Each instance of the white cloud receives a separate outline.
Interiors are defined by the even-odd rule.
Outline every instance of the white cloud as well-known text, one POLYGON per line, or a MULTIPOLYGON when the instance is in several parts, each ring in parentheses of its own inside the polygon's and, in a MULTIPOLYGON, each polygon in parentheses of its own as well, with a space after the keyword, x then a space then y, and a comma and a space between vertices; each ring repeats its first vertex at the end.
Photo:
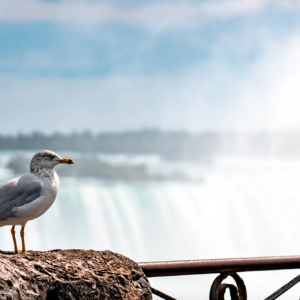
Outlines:
POLYGON ((274 4, 279 5, 282 1, 273 2, 269 0, 237 0, 215 1, 204 1, 200 2, 188 1, 169 1, 162 3, 157 2, 149 3, 127 5, 114 2, 77 1, 45 2, 37 0, 11 0, 0 2, 0 21, 40 21, 44 20, 66 22, 78 22, 95 23, 116 22, 146 26, 151 29, 178 28, 198 24, 204 21, 208 18, 230 18, 236 16, 241 16, 260 12, 274 4))
MULTIPOLYGON (((300 89, 299 85, 300 69, 298 58, 300 51, 300 42, 298 28, 291 28, 288 34, 273 33, 268 29, 250 24, 251 28, 244 28, 237 34, 220 29, 222 41, 204 46, 212 56, 205 61, 195 65, 186 64, 179 70, 162 75, 160 71, 151 76, 132 74, 125 76, 115 74, 105 78, 55 78, 0 77, 0 90, 1 108, 6 110, 0 121, 0 127, 7 131, 22 131, 41 130, 50 132, 55 130, 66 131, 88 129, 99 130, 114 130, 144 127, 157 127, 169 129, 180 129, 199 130, 300 129, 300 89), (243 57, 243 67, 228 61, 224 52, 243 57), (251 64, 245 62, 248 50, 253 48, 259 48, 259 54, 251 64)), ((83 1, 55 3, 30 0, 12 0, 4 4, 0 1, 0 20, 28 20, 87 21, 111 21, 139 23, 154 29, 181 27, 198 22, 199 16, 224 18, 262 11, 275 2, 266 1, 238 1, 204 2, 194 5, 190 2, 181 2, 176 6, 167 3, 147 5, 116 6, 92 2, 88 3, 83 1)), ((57 63, 47 51, 43 50, 42 55, 33 53, 25 62, 29 69, 33 66, 52 67, 57 63)), ((80 66, 90 66, 94 63, 89 55, 81 58, 80 66)), ((196 39, 193 34, 191 44, 207 42, 203 37, 196 39)), ((75 62, 71 58, 63 64, 71 69, 75 62)), ((116 42, 117 52, 113 51, 112 56, 124 49, 116 42)), ((146 43, 154 43, 153 37, 148 37, 146 43)), ((275 5, 283 7, 283 1, 277 1, 275 5)), ((87 34, 95 34, 94 30, 87 30, 87 34)), ((134 63, 141 63, 137 58, 134 63)), ((284 9, 289 9, 293 3, 284 9)))
POLYGON ((280 42, 270 44, 259 58, 246 70, 232 69, 226 65, 213 62, 189 67, 177 73, 158 76, 113 76, 105 78, 71 79, 0 77, 0 91, 1 107, 5 112, 0 121, 0 128, 13 132, 20 131, 42 130, 48 132, 90 129, 95 131, 108 130, 119 130, 150 127, 157 127, 165 129, 212 130, 261 130, 300 129, 300 88, 299 84, 300 68, 298 57, 300 50, 300 38, 294 36, 280 42))

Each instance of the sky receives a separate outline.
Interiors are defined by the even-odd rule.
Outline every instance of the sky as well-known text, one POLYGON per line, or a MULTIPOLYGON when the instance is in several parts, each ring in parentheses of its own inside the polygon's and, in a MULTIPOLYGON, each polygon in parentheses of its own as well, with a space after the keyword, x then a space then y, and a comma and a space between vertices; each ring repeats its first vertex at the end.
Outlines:
POLYGON ((253 131, 300 130, 300 1, 280 0, 276 1, 262 0, 164 0, 158 1, 114 0, 108 1, 82 0, 1 0, 0 5, 0 134, 13 134, 19 132, 43 131, 47 133, 80 131, 89 130, 93 132, 134 130, 152 128, 167 130, 185 130, 193 132, 214 131, 253 131))

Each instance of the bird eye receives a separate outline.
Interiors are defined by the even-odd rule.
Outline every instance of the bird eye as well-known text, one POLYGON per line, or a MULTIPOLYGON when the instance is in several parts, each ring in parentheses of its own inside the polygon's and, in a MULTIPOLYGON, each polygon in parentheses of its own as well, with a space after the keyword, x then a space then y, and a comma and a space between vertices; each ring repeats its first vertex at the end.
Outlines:
POLYGON ((51 155, 47 155, 48 158, 52 158, 52 156, 51 155))

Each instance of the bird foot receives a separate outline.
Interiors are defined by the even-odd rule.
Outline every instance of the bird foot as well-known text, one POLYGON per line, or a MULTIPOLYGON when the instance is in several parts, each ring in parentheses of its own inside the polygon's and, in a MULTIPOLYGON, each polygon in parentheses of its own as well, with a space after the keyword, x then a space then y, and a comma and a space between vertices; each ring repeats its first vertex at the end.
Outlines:
POLYGON ((21 251, 17 249, 15 249, 15 253, 21 253, 21 251))

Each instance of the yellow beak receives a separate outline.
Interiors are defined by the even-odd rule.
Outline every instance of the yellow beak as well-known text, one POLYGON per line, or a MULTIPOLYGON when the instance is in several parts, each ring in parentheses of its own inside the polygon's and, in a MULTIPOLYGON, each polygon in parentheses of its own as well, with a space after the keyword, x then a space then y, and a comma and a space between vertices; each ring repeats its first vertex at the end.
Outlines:
POLYGON ((72 160, 67 158, 61 158, 63 159, 59 160, 60 163, 69 164, 74 164, 76 163, 72 160))

